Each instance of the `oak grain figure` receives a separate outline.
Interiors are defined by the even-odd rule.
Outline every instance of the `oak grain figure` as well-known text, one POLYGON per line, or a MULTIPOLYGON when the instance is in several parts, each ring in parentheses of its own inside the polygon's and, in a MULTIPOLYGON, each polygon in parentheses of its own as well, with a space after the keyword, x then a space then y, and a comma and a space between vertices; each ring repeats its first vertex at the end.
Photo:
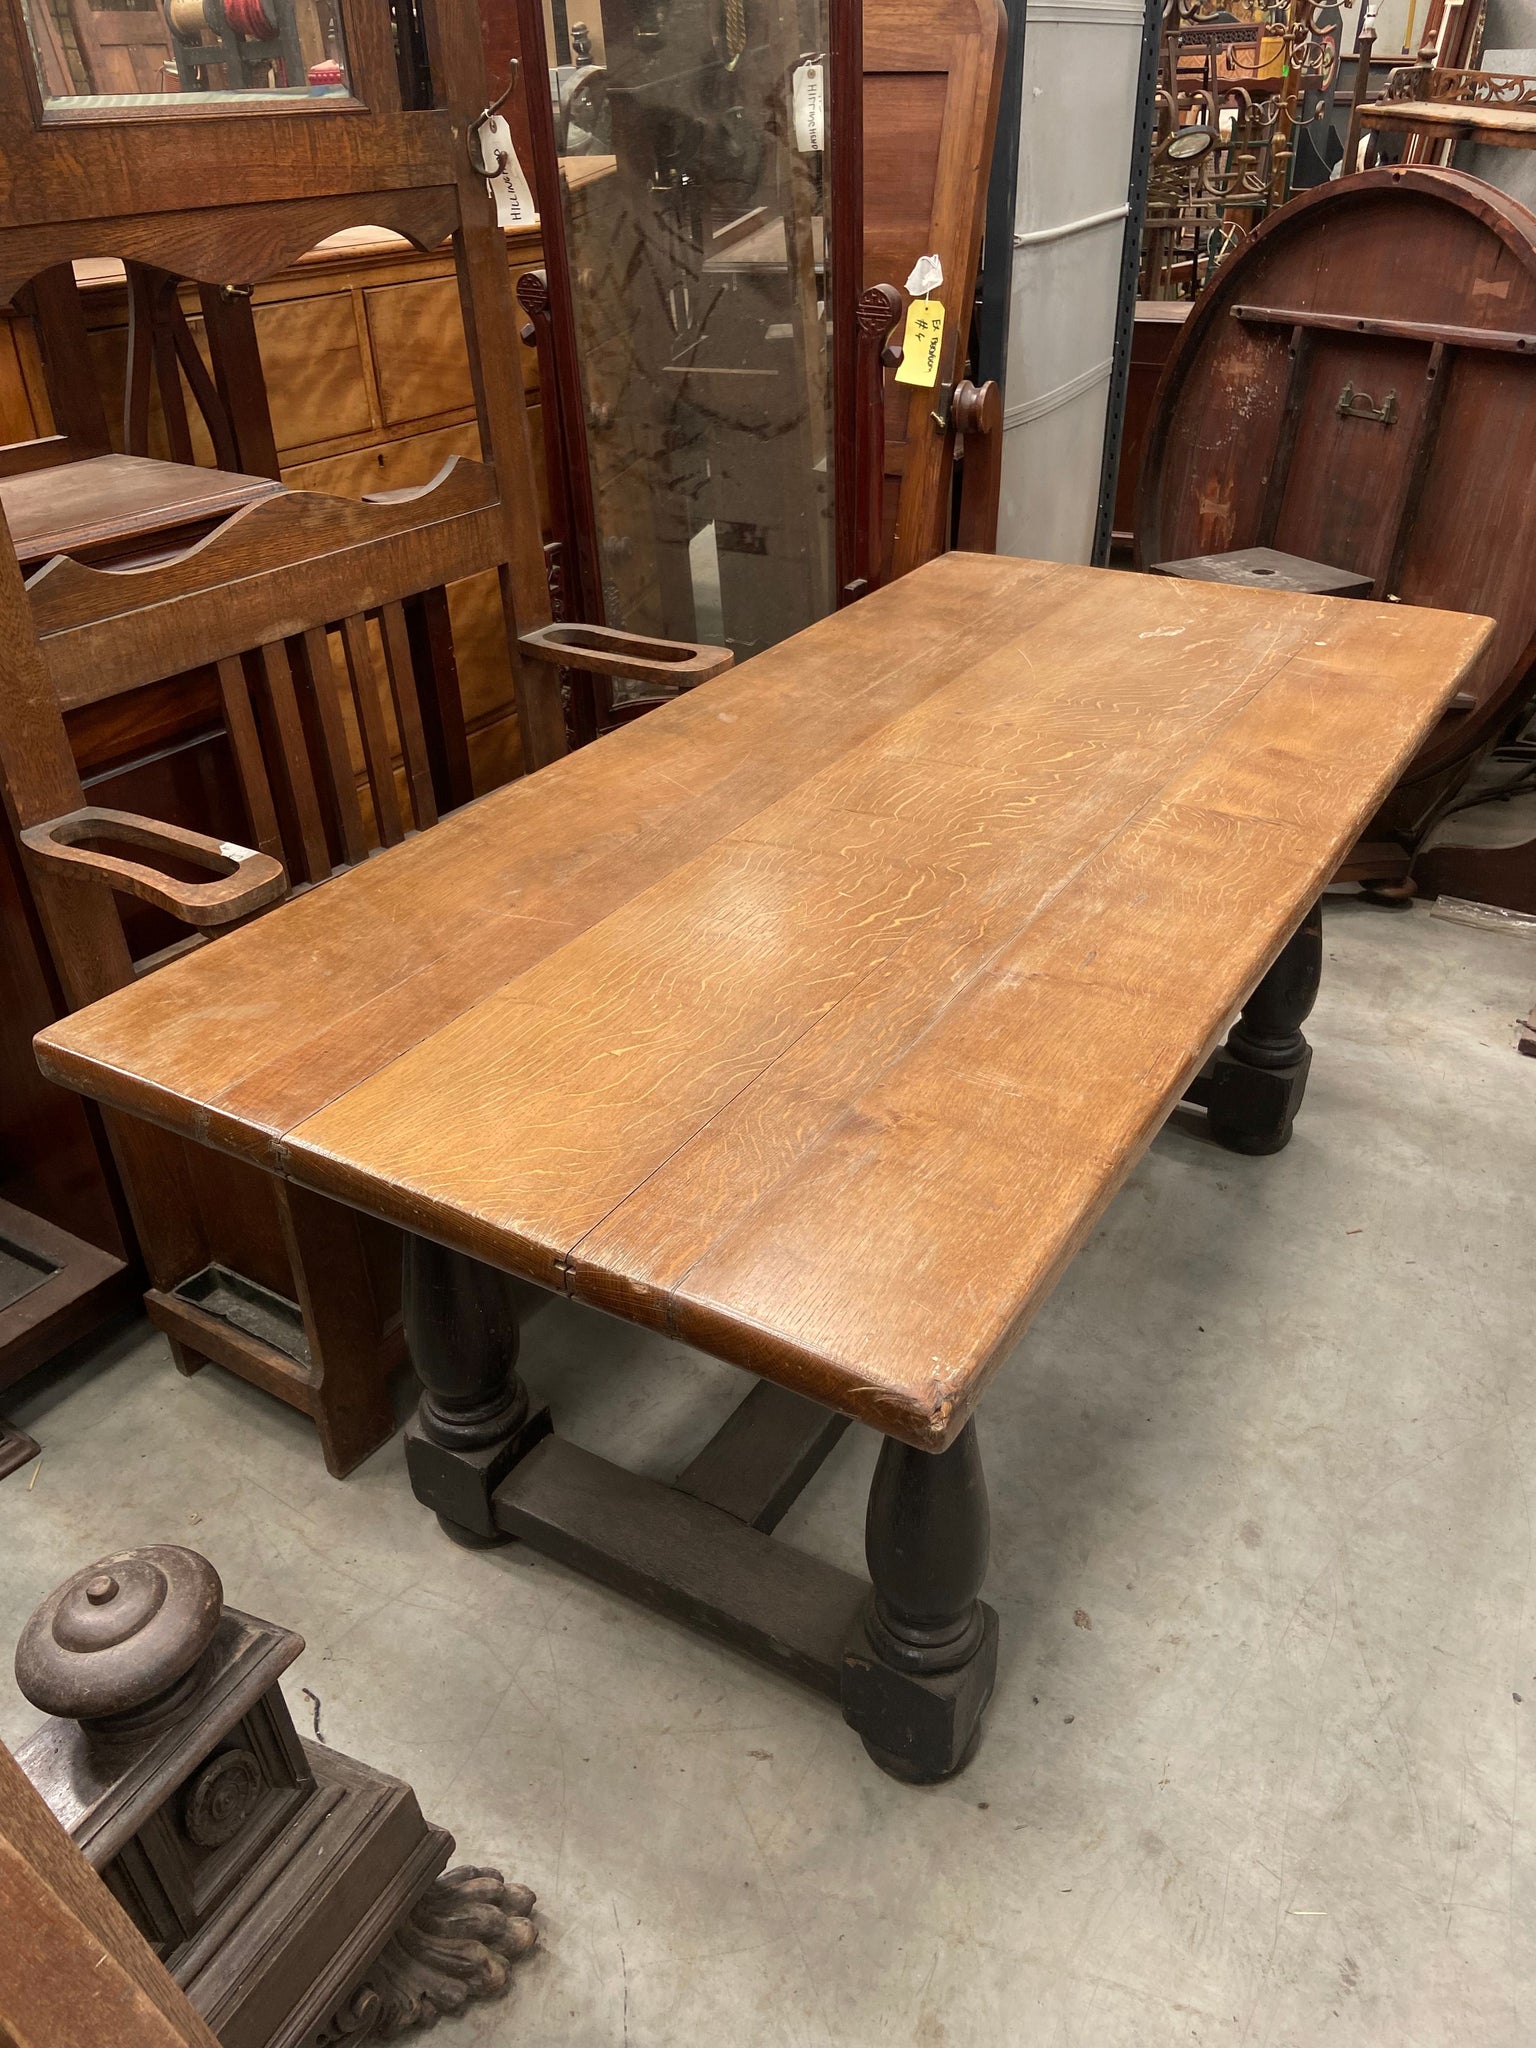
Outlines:
POLYGON ((871 1502, 870 1563, 886 1620, 850 1647, 929 1627, 971 1647, 961 1668, 841 1678, 845 1710, 887 1768, 936 1777, 961 1767, 989 1688, 996 1633, 972 1612, 987 1541, 975 1440, 949 1465, 984 1388, 1163 1119, 1186 1095, 1208 1106, 1214 1136, 1252 1153, 1285 1143, 1307 1073, 1302 1025, 1316 987, 1316 900, 1345 848, 1479 656, 1491 626, 1461 615, 954 553, 942 556, 784 644, 42 1034, 38 1054, 51 1077, 416 1234, 413 1358, 429 1392, 409 1451, 417 1494, 470 1535, 520 1534, 833 1690, 856 1580, 788 1553, 764 1532, 831 1440, 810 1418, 767 1416, 778 1446, 737 1500, 714 1479, 677 1490, 622 1474, 548 1435, 515 1380, 515 1326, 486 1292, 493 1267, 668 1333, 924 1453, 871 1502), (934 1497, 951 1501, 940 1613, 915 1617, 901 1529, 932 1525, 934 1497), (771 1627, 741 1588, 771 1587, 771 1627), (629 1504, 604 1505, 602 1472, 629 1504))

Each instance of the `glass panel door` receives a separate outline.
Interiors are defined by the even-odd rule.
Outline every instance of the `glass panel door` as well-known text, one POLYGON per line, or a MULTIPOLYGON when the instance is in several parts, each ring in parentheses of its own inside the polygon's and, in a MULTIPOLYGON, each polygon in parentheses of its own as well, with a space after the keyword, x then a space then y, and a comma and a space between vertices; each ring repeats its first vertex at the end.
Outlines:
POLYGON ((742 660, 829 612, 835 603, 831 344, 827 0, 544 0, 544 25, 604 617, 609 625, 676 638, 725 641, 742 660))

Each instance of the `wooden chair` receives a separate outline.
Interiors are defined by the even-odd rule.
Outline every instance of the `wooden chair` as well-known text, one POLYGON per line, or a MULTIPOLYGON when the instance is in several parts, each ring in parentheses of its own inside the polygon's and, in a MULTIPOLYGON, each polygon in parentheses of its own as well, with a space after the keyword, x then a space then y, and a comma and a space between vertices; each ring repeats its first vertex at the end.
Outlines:
MULTIPOLYGON (((33 916, 19 846, 6 833, 0 836, 0 1068, 4 1078, 0 1141, 0 1389, 12 1384, 135 1298, 132 1230, 98 1123, 42 1080, 31 1053, 30 1035, 60 1014, 58 996, 33 916)), ((67 263, 42 271, 16 296, 47 408, 39 432, 0 447, 0 505, 23 563, 35 565, 61 548, 88 548, 96 555, 196 537, 220 516, 278 487, 266 479, 114 455, 75 280, 67 263)))
MULTIPOLYGON (((350 91, 270 109, 258 98, 189 115, 177 96, 80 121, 43 115, 30 52, 13 16, 0 27, 0 297, 78 257, 113 255, 213 289, 268 276, 344 226, 382 225, 429 249, 453 236, 484 463, 457 465, 431 489, 370 504, 303 494, 265 498, 187 553, 151 569, 114 571, 57 561, 26 584, 7 535, 0 538, 0 778, 42 936, 67 1007, 122 985, 136 971, 113 891, 205 930, 249 914, 283 891, 285 864, 303 887, 435 820, 433 693, 419 687, 431 641, 447 629, 430 596, 455 577, 495 568, 513 660, 524 765, 536 769, 566 750, 557 664, 610 674, 720 667, 721 658, 590 632, 568 647, 552 626, 522 393, 504 243, 467 141, 487 97, 475 9, 462 0, 421 7, 431 76, 397 58, 390 11, 362 0, 340 0, 350 91), (216 664, 253 850, 226 855, 221 842, 87 807, 62 724, 64 711, 205 663, 216 664), (363 771, 361 789, 347 750, 355 728, 363 771)), ((388 1366, 397 1353, 397 1252, 392 1237, 326 1203, 272 1198, 272 1181, 234 1162, 210 1172, 152 1127, 112 1123, 109 1131, 151 1280, 148 1308, 191 1366, 214 1358, 313 1417, 331 1471, 342 1474, 391 1433, 388 1366)))

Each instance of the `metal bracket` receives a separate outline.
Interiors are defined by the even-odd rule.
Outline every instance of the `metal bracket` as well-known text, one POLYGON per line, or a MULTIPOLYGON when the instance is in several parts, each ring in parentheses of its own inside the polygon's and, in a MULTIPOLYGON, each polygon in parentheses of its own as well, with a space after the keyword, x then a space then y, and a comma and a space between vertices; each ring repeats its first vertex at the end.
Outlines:
POLYGON ((1337 401, 1336 410, 1339 416, 1371 421, 1389 425, 1396 422, 1398 415, 1397 395, 1394 389, 1388 390, 1380 407, 1373 406, 1369 393, 1356 393, 1351 383, 1346 383, 1337 401))

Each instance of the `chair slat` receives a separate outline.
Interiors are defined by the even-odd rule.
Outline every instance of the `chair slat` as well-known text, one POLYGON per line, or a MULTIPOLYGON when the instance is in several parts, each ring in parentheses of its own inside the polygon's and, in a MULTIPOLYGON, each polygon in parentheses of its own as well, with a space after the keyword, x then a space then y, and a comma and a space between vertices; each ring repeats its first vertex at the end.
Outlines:
POLYGON ((379 613, 386 661, 401 741, 412 811, 417 829, 426 829, 437 823, 438 817, 407 623, 402 606, 397 602, 384 605, 379 613))
POLYGON ((312 703, 326 759, 345 860, 352 865, 366 858, 368 845, 345 723, 342 715, 341 690, 331 657, 328 634, 322 627, 307 629, 300 638, 312 703))
POLYGON ((315 882, 328 878, 332 871, 318 794, 315 785, 304 728, 285 647, 281 642, 263 644, 259 652, 266 689, 281 754, 284 780, 301 841, 307 879, 315 882))
POLYGON ((255 844, 262 852, 283 860, 284 849, 243 664, 238 657, 228 657, 217 662, 217 674, 224 719, 255 844))
POLYGON ((379 683, 365 620, 360 614, 342 620, 343 643, 362 735, 366 766, 380 842, 385 846, 397 845, 404 837, 396 796, 389 740, 379 683))

